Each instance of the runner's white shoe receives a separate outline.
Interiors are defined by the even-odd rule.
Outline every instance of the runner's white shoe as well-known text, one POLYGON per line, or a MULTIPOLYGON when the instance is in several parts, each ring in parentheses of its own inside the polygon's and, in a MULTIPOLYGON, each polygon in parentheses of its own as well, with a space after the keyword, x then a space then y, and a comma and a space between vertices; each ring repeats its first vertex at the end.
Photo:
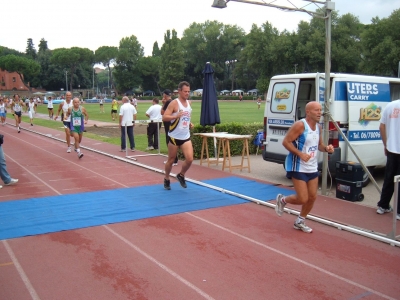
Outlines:
POLYGON ((305 221, 302 221, 298 223, 296 221, 294 224, 294 228, 298 230, 301 230, 306 233, 311 233, 312 231, 312 229, 306 225, 305 226, 305 221))
POLYGON ((68 147, 67 149, 67 153, 71 153, 72 150, 71 147, 68 147))

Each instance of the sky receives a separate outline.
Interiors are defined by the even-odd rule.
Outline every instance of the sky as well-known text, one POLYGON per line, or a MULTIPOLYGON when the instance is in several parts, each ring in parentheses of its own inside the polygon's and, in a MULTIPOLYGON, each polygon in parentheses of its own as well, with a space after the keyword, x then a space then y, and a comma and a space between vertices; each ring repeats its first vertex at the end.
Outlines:
MULTIPOLYGON (((119 42, 122 38, 135 35, 140 43, 144 48, 145 56, 151 55, 154 42, 157 41, 160 49, 163 43, 164 35, 167 30, 176 29, 179 39, 192 22, 203 23, 208 20, 215 20, 225 24, 236 25, 244 29, 247 34, 250 30, 253 23, 259 26, 268 21, 280 31, 286 30, 295 31, 300 20, 308 21, 312 18, 308 14, 301 12, 287 12, 271 7, 235 2, 229 2, 226 9, 211 8, 213 0, 114 0, 110 1, 100 0, 70 0, 66 1, 50 0, 20 0, 18 1, 7 1, 7 5, 2 5, 3 27, 0 34, 0 45, 25 53, 28 38, 32 38, 34 44, 37 50, 41 38, 45 39, 50 49, 75 47, 88 48, 94 51, 101 46, 119 46, 119 42)), ((359 18, 362 23, 369 24, 374 17, 387 18, 395 9, 400 8, 400 0, 335 0, 335 9, 340 15, 351 13, 359 18)), ((303 0, 252 0, 290 7, 296 6, 301 7, 308 4, 305 9, 315 11, 316 5, 303 0)))

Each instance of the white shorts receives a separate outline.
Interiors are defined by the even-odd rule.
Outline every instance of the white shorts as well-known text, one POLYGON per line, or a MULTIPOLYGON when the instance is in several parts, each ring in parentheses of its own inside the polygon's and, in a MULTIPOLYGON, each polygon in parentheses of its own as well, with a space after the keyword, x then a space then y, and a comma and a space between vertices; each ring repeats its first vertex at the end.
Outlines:
POLYGON ((29 113, 29 118, 32 119, 33 119, 33 111, 30 110, 29 113))

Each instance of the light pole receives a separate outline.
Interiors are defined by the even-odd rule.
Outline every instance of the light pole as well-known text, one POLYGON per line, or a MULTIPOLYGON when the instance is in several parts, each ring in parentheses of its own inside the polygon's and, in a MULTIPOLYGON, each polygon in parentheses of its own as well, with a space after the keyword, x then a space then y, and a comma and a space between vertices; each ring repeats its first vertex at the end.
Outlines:
POLYGON ((238 61, 235 59, 233 60, 229 60, 225 62, 227 66, 231 68, 231 74, 232 82, 231 91, 235 90, 234 89, 234 64, 238 61))
POLYGON ((65 70, 65 74, 66 84, 66 91, 68 91, 68 85, 67 76, 68 72, 69 71, 65 70))

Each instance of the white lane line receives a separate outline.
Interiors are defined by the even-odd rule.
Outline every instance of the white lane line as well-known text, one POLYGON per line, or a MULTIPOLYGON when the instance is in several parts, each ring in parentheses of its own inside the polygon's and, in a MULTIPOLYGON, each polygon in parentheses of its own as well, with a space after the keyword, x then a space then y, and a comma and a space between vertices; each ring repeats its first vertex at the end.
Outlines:
POLYGON ((20 276, 23 281, 33 300, 40 300, 40 298, 36 292, 28 278, 20 264, 14 253, 11 248, 8 244, 7 240, 2 241, 6 249, 16 268, 20 276))
POLYGON ((185 212, 189 215, 208 224, 218 228, 250 242, 257 245, 290 259, 305 265, 309 267, 319 271, 327 275, 335 278, 344 282, 365 290, 375 294, 386 299, 395 300, 396 299, 381 293, 377 291, 362 285, 355 282, 333 273, 327 270, 305 261, 266 245, 253 239, 247 237, 231 230, 200 217, 192 214, 193 213, 185 212))
POLYGON ((154 258, 144 251, 116 232, 106 225, 101 225, 129 246, 138 252, 149 260, 154 263, 162 269, 184 284, 195 291, 199 294, 206 299, 214 299, 209 295, 193 284, 185 279, 175 272, 154 258))
MULTIPOLYGON (((121 183, 108 177, 94 171, 85 167, 80 164, 76 163, 69 159, 67 159, 54 153, 50 151, 48 151, 22 139, 20 138, 14 136, 16 135, 10 135, 10 137, 17 139, 22 142, 29 144, 30 147, 34 147, 39 149, 41 152, 45 152, 60 159, 65 161, 66 162, 71 165, 72 164, 83 169, 99 176, 105 179, 109 182, 113 182, 124 187, 128 187, 128 186, 121 183)), ((16 163, 30 174, 37 178, 38 177, 20 164, 16 162, 16 160, 11 158, 10 155, 6 154, 6 157, 10 159, 16 163)), ((56 191, 55 190, 42 180, 39 181, 43 182, 43 183, 54 191, 56 191)))

